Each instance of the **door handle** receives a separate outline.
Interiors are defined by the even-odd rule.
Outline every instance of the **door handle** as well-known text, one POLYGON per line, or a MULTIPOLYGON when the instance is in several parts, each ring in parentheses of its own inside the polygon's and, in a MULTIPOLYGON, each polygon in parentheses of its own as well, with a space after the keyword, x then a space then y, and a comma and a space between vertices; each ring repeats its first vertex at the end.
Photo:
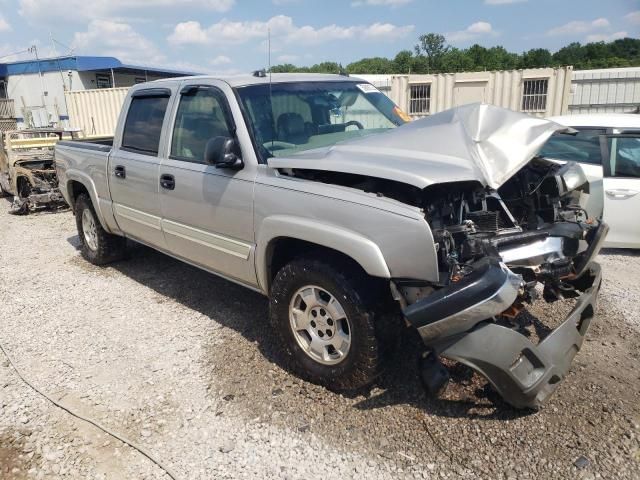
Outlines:
POLYGON ((126 171, 125 167, 121 165, 117 165, 114 169, 114 175, 119 178, 126 178, 126 171))
POLYGON ((619 199, 624 199, 632 197, 639 193, 639 192, 635 190, 623 189, 609 189, 611 190, 606 190, 605 193, 610 196, 619 199))
POLYGON ((165 189, 170 190, 174 190, 175 188, 175 179, 173 175, 167 174, 162 174, 160 177, 160 186, 165 189))

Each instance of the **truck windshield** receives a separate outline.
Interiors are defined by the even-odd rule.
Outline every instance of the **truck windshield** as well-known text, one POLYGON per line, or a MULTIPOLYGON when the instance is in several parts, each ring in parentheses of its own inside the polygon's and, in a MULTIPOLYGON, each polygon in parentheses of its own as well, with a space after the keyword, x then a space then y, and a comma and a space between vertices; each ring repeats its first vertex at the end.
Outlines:
POLYGON ((259 150, 263 157, 284 156, 311 149, 329 146, 341 141, 387 130, 404 124, 409 118, 392 101, 378 90, 369 84, 352 82, 306 82, 265 84, 242 87, 237 90, 259 150))

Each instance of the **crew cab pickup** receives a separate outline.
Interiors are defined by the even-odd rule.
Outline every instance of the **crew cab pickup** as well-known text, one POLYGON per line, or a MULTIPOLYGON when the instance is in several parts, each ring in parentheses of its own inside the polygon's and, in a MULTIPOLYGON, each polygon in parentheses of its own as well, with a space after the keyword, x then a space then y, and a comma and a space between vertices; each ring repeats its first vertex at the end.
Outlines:
POLYGON ((428 390, 438 394, 448 383, 448 374, 439 358, 446 357, 475 368, 512 406, 536 408, 555 390, 581 346, 594 312, 601 276, 594 260, 607 233, 606 224, 585 217, 583 206, 590 187, 578 164, 559 165, 535 156, 537 151, 554 132, 567 129, 556 123, 487 105, 473 103, 413 122, 373 85, 346 76, 258 73, 226 78, 193 77, 138 84, 129 91, 112 140, 59 142, 54 151, 61 192, 75 213, 83 257, 98 265, 123 258, 126 237, 269 296, 271 323, 279 333, 292 368, 303 377, 338 390, 359 388, 374 381, 381 369, 383 344, 392 331, 407 326, 417 329, 425 345, 421 375, 428 390), (573 310, 546 338, 534 342, 522 333, 514 320, 526 302, 534 302, 541 291, 545 301, 573 301, 573 310))

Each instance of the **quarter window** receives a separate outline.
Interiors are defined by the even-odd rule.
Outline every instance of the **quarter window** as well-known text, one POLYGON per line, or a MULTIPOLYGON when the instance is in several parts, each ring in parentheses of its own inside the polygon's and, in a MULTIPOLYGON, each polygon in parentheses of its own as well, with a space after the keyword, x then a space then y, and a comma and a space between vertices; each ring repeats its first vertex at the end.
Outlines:
POLYGON ((161 97, 133 97, 126 120, 123 134, 122 149, 149 155, 157 155, 158 151, 163 121, 169 98, 170 97, 165 96, 161 97))
POLYGON ((548 88, 548 79, 538 79, 534 80, 524 80, 523 86, 522 109, 523 112, 542 112, 546 111, 547 96, 548 88))
POLYGON ((225 113, 224 105, 219 92, 211 88, 205 89, 195 89, 182 95, 176 116, 173 132, 170 157, 195 162, 204 163, 204 153, 207 141, 217 136, 232 137, 225 113))
POLYGON ((409 113, 417 115, 428 115, 430 112, 431 84, 417 84, 410 86, 409 113))

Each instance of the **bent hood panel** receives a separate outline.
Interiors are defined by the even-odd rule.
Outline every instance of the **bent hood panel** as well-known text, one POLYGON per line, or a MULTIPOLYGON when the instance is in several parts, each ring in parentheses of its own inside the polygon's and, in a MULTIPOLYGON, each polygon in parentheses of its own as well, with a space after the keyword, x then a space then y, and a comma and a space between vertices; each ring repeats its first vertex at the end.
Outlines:
POLYGON ((553 133, 568 128, 554 122, 486 104, 469 104, 417 120, 386 132, 343 142, 327 148, 312 150, 288 157, 270 158, 267 163, 274 168, 299 168, 350 173, 388 179, 410 184, 422 188, 437 183, 471 180, 476 180, 487 186, 496 189, 530 161, 553 133))

